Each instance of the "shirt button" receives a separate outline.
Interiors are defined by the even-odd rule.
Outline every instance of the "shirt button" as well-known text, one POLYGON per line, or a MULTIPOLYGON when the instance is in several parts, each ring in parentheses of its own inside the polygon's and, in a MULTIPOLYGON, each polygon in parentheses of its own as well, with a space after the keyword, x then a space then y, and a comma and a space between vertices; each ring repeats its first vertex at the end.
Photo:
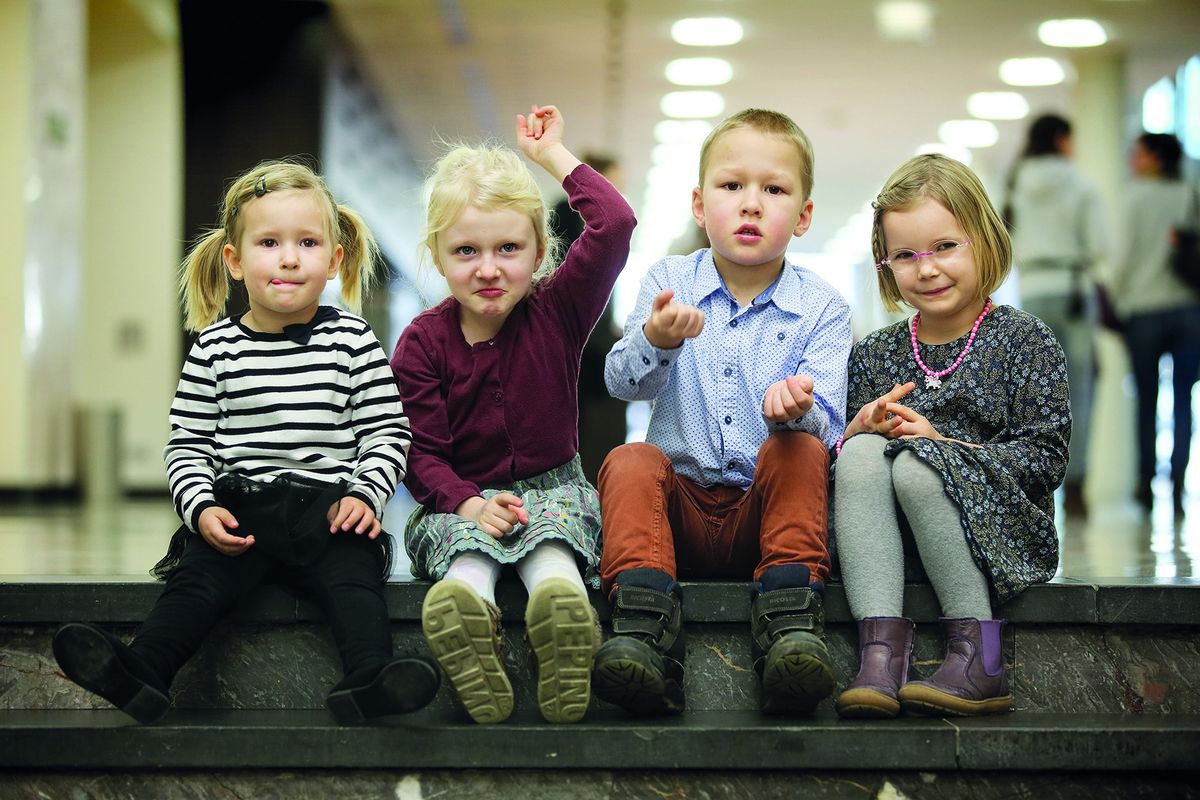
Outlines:
POLYGON ((732 417, 728 415, 727 415, 723 418, 726 425, 730 425, 732 421, 732 417))
POLYGON ((628 381, 628 382, 630 386, 634 386, 637 384, 636 383, 635 379, 631 378, 628 381))
POLYGON ((665 367, 669 365, 669 361, 666 359, 662 359, 660 362, 660 366, 661 366, 665 367))
POLYGON ((498 405, 502 404, 503 400, 503 394, 500 390, 493 393, 493 398, 494 402, 498 405))
POLYGON ((730 321, 730 326, 736 328, 738 325, 738 321, 739 320, 735 319, 730 321))
POLYGON ((513 453, 513 449, 511 445, 511 444, 507 445, 506 446, 505 451, 507 455, 511 455, 513 453))
POLYGON ((727 469, 731 470, 735 469, 736 465, 736 461, 730 460, 727 465, 727 469))
POLYGON ((727 377, 731 376, 733 371, 732 368, 727 367, 724 371, 724 375, 727 377))
POLYGON ((777 339, 782 342, 785 338, 785 333, 781 332, 777 334, 777 339))

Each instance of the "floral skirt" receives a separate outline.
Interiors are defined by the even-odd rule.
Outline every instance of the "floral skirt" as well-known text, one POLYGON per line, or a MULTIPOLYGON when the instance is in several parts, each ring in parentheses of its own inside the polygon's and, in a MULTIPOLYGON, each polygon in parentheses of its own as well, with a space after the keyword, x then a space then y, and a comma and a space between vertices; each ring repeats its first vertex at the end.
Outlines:
POLYGON ((435 513, 423 506, 416 509, 408 519, 404 537, 414 577, 437 581, 443 578, 453 558, 460 553, 470 551, 486 554, 501 564, 516 564, 543 541, 559 541, 568 545, 582 562, 585 581, 594 588, 600 588, 598 569, 600 553, 601 519, 597 492, 584 476, 578 454, 570 462, 530 478, 516 481, 512 485, 484 487, 482 497, 489 498, 500 492, 509 492, 522 498, 529 517, 529 524, 518 524, 510 534, 498 539, 486 533, 473 521, 452 513, 435 513))

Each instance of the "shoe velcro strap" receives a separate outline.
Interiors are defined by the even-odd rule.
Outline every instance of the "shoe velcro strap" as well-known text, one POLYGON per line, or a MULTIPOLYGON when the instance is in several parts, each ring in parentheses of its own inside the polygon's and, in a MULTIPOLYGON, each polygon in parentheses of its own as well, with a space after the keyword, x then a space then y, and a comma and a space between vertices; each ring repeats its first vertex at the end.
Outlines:
POLYGON ((672 596, 654 590, 619 585, 616 598, 616 606, 622 610, 647 612, 660 614, 665 618, 671 618, 675 603, 672 596))
POLYGON ((813 604, 815 593, 810 587, 781 589, 763 593, 756 598, 755 609, 759 614, 777 614, 783 612, 801 612, 808 611, 813 604))
POLYGON ((781 617, 770 620, 767 626, 767 634, 772 639, 790 632, 802 631, 815 632, 817 628, 813 614, 800 614, 781 617))
POLYGON ((659 619, 628 617, 612 617, 612 629, 614 634, 623 635, 642 634, 655 641, 662 639, 665 634, 663 621, 659 619))

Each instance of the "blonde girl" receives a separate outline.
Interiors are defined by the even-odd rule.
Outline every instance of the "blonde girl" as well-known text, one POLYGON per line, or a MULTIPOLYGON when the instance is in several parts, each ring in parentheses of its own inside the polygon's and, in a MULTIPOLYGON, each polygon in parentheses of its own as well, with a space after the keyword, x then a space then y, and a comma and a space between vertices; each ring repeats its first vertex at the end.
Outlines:
POLYGON ((382 583, 389 568, 389 536, 380 528, 383 509, 405 471, 410 433, 384 352, 362 318, 318 302, 328 281, 340 275, 343 303, 355 310, 377 264, 375 239, 356 213, 336 203, 322 179, 301 163, 266 161, 232 183, 222 204, 220 225, 200 239, 186 258, 180 283, 188 328, 200 332, 186 360, 170 414, 171 431, 165 452, 168 483, 183 524, 155 573, 167 579, 163 593, 129 645, 86 622, 65 624, 54 637, 54 652, 67 677, 147 724, 167 713, 171 680, 219 620, 264 580, 284 581, 310 594, 329 617, 345 674, 325 701, 337 721, 347 723, 418 709, 432 700, 441 679, 431 659, 414 656, 394 658, 382 583), (220 320, 232 281, 244 282, 250 310, 220 320))
POLYGON ((626 261, 635 216, 613 186, 562 146, 563 117, 554 106, 534 106, 529 116, 517 116, 517 140, 522 152, 560 182, 587 226, 555 272, 546 278, 555 260, 555 244, 548 234, 546 206, 531 172, 514 152, 497 146, 455 147, 438 162, 427 184, 430 199, 423 241, 452 296, 414 319, 401 336, 391 362, 415 430, 407 487, 422 506, 409 520, 405 539, 415 575, 437 581, 425 599, 422 615, 425 636, 472 719, 485 724, 507 719, 513 708, 513 691, 500 657, 499 611, 495 604, 495 586, 503 565, 513 565, 530 594, 524 619, 537 662, 539 711, 550 722, 574 722, 585 714, 590 698, 590 671, 598 633, 580 569, 595 587, 600 525, 597 494, 583 476, 578 455, 577 407, 580 354, 626 261))
POLYGON ((1008 711, 1012 702, 1001 646, 1004 621, 993 619, 993 602, 1006 602, 1029 585, 1052 578, 1059 559, 1052 496, 1064 477, 1071 426, 1064 355, 1048 328, 1035 317, 1011 307, 994 305, 989 297, 1010 271, 1011 251, 1008 235, 976 175, 959 162, 935 154, 911 158, 889 178, 875 202, 873 245, 881 297, 891 311, 905 304, 918 312, 909 319, 872 333, 855 346, 850 357, 846 430, 835 467, 834 524, 843 580, 851 611, 858 624, 861 668, 835 705, 843 717, 891 717, 901 710, 928 715, 972 715, 1008 711), (903 616, 904 544, 909 533, 942 607, 946 652, 942 664, 926 681, 907 682, 914 624, 903 616))

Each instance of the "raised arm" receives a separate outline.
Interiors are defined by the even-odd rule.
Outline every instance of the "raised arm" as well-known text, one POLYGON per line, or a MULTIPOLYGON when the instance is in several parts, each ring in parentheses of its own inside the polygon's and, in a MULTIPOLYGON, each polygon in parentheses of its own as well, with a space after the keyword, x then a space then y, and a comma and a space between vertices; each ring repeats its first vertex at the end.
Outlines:
POLYGON ((553 105, 541 106, 534 105, 529 115, 517 115, 516 134, 518 145, 525 155, 544 169, 560 183, 582 162, 563 145, 564 122, 560 111, 553 105))

